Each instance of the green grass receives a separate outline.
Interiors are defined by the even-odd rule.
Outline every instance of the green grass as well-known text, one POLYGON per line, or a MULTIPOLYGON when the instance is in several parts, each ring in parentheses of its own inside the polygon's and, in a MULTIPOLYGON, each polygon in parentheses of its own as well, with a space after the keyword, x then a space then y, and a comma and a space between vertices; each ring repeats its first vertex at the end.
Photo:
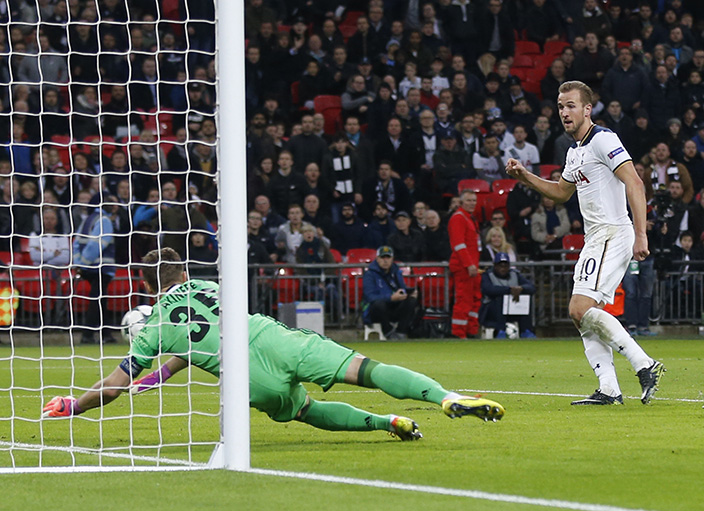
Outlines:
MULTIPOLYGON (((414 417, 425 436, 420 442, 400 443, 381 432, 355 433, 321 431, 299 423, 278 424, 251 410, 251 461, 252 467, 370 479, 659 511, 700 510, 704 501, 704 415, 702 394, 704 367, 701 342, 681 340, 647 340, 642 343, 648 352, 662 360, 668 369, 654 403, 645 407, 635 398, 641 391, 627 361, 620 356, 616 361, 626 405, 621 407, 570 407, 571 397, 556 394, 589 395, 597 386, 596 379, 583 356, 581 342, 574 340, 375 343, 349 344, 372 358, 408 367, 434 377, 449 389, 481 390, 507 407, 506 417, 498 423, 484 423, 473 418, 448 420, 434 404, 396 400, 377 391, 337 384, 328 394, 309 386, 313 398, 344 401, 380 414, 394 413, 414 417)), ((31 509, 122 509, 137 497, 163 509, 302 509, 306 510, 408 508, 419 509, 532 510, 540 507, 413 492, 217 471, 165 473, 53 474, 13 474, 0 476, 4 488, 0 509, 31 509)), ((28 390, 0 391, 0 441, 68 445, 99 448, 98 428, 103 427, 104 446, 115 452, 125 452, 130 443, 156 442, 159 428, 169 447, 159 452, 150 449, 140 450, 140 455, 207 461, 212 446, 181 447, 188 438, 206 443, 218 440, 218 395, 209 376, 194 372, 204 384, 191 386, 191 403, 199 414, 190 422, 181 416, 160 419, 140 418, 131 424, 120 416, 155 413, 160 403, 156 392, 129 400, 125 395, 102 411, 112 420, 95 421, 101 414, 94 410, 73 421, 37 421, 42 401, 65 389, 47 389, 43 396, 28 390), (5 419, 12 410, 27 419, 10 423, 5 419)), ((16 384, 32 389, 42 382, 36 349, 17 349, 12 367, 16 384)), ((77 386, 90 386, 101 374, 97 348, 79 348, 75 353, 87 358, 75 359, 77 386)), ((43 363, 44 385, 70 386, 69 361, 49 360, 43 363)), ((163 412, 177 414, 188 408, 184 388, 170 387, 163 392, 163 412)), ((9 349, 0 348, 0 387, 8 388, 10 374, 9 349)), ((104 372, 114 369, 125 347, 110 347, 105 353, 117 357, 103 363, 104 372)), ((71 455, 51 452, 42 456, 44 465, 67 463, 71 455)), ((37 464, 38 454, 14 451, 17 465, 37 464)), ((97 456, 85 453, 75 458, 82 464, 97 464, 97 456)), ((69 348, 49 348, 44 356, 67 356, 69 348)), ((0 467, 12 463, 5 447, 1 447, 0 467)), ((126 464, 125 460, 102 460, 106 464, 126 464)))

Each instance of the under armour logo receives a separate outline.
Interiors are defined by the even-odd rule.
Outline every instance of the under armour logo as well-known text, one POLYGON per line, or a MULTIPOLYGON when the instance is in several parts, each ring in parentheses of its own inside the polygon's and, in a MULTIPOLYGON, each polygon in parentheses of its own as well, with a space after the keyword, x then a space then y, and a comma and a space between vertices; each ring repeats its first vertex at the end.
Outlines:
POLYGON ((597 364, 594 368, 594 370, 599 369, 601 367, 600 364, 597 364))
POLYGON ((621 353, 625 348, 624 346, 619 346, 618 352, 621 353))

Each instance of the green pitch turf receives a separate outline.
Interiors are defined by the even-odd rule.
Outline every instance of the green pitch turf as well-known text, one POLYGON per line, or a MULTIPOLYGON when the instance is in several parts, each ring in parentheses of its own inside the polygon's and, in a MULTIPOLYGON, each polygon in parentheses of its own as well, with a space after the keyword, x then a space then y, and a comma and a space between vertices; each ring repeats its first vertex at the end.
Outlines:
MULTIPOLYGON (((704 364, 701 340, 643 340, 646 351, 663 361, 668 370, 652 404, 644 407, 637 398, 641 389, 625 358, 616 359, 626 406, 598 407, 570 407, 573 396, 587 396, 598 386, 584 357, 580 340, 373 343, 349 344, 376 360, 402 365, 429 375, 450 389, 482 394, 503 403, 507 411, 503 421, 488 424, 472 418, 450 420, 433 404, 396 400, 377 391, 338 384, 327 393, 309 386, 314 399, 344 401, 380 414, 394 413, 414 418, 425 436, 421 441, 402 443, 381 432, 360 433, 324 432, 299 423, 277 424, 258 412, 251 410, 251 455, 252 467, 449 488, 653 511, 699 510, 704 508, 704 396, 704 364)), ((218 471, 170 473, 44 474, 0 475, 3 486, 0 509, 125 509, 139 503, 162 509, 297 509, 314 510, 406 508, 410 509, 535 510, 547 507, 424 493, 218 471)), ((143 416, 131 424, 120 417, 130 413, 153 414, 161 404, 156 392, 136 397, 132 402, 125 395, 103 410, 112 420, 38 421, 42 400, 67 391, 63 388, 46 389, 43 396, 31 390, 0 391, 0 442, 44 443, 58 446, 72 444, 90 449, 100 447, 99 430, 103 429, 103 445, 120 454, 130 442, 155 442, 160 436, 171 446, 157 452, 146 448, 139 455, 206 462, 217 438, 219 397, 213 379, 198 371, 201 384, 190 386, 191 403, 198 415, 190 421, 178 414, 189 408, 186 388, 165 387, 161 401, 164 412, 175 416, 159 420, 143 416), (176 445, 189 439, 206 444, 189 449, 176 445), (12 409, 26 419, 12 423, 6 420, 12 409)), ((45 359, 41 376, 36 349, 17 349, 12 367, 16 384, 30 389, 39 385, 90 386, 101 374, 97 348, 77 348, 76 375, 72 381, 68 361, 45 359)), ((0 348, 0 388, 8 388, 10 375, 9 348, 0 348)), ((123 356, 125 346, 105 349, 113 358, 102 365, 109 373, 123 356)), ((43 454, 44 464, 66 463, 70 455, 58 452, 43 454)), ((14 451, 16 464, 36 464, 39 455, 14 451)), ((66 357, 69 348, 48 348, 44 356, 66 357)), ((0 467, 11 463, 6 444, 0 444, 0 467)), ((78 454, 77 460, 85 465, 98 463, 94 454, 78 454)), ((81 417, 96 420, 101 414, 95 409, 81 417)), ((122 459, 103 459, 104 464, 126 464, 122 459)))

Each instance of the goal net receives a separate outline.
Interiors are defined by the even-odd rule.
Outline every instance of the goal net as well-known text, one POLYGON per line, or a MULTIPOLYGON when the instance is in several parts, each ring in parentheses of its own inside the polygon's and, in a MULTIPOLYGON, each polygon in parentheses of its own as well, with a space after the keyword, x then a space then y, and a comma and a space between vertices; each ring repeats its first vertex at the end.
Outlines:
MULTIPOLYGON (((216 18, 214 0, 48 0, 0 3, 0 203, 0 471, 204 468, 220 438, 221 402, 218 379, 191 366, 152 392, 134 396, 126 392, 112 403, 69 418, 41 419, 42 406, 55 396, 79 396, 116 369, 129 351, 119 326, 124 313, 139 305, 155 303, 141 281, 138 262, 151 249, 171 247, 182 256, 191 279, 219 280, 218 253, 218 90, 215 75, 216 18)), ((167 356, 158 356, 151 367, 157 369, 167 356)))

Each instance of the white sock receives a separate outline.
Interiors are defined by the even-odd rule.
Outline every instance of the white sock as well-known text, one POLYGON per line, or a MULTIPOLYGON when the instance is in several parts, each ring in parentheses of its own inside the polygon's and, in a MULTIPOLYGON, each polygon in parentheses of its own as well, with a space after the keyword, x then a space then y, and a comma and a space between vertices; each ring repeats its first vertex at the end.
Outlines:
POLYGON ((608 313, 596 307, 592 307, 586 311, 581 320, 580 329, 590 330, 596 334, 600 340, 627 358, 636 372, 644 368, 649 367, 655 362, 644 351, 615 317, 608 313))
POLYGON ((613 352, 611 347, 602 342, 596 334, 590 330, 586 330, 581 328, 580 331, 585 349, 585 355, 588 361, 599 381, 600 389, 601 392, 612 397, 616 397, 622 394, 618 381, 614 364, 613 363, 613 352))
POLYGON ((444 401, 450 399, 459 399, 464 397, 466 397, 462 395, 455 392, 450 392, 441 400, 444 401))

